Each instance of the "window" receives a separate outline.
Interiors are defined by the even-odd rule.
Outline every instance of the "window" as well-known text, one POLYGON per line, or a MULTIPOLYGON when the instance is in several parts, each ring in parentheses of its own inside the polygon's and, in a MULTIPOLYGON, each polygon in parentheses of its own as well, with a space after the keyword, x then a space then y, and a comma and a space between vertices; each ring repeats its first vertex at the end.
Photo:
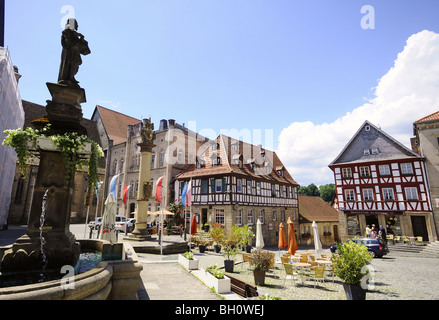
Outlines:
POLYGON ((379 152, 378 148, 372 148, 372 154, 375 155, 379 153, 379 152))
POLYGON ((224 209, 216 209, 215 212, 215 223, 219 224, 224 225, 225 218, 224 217, 224 209))
POLYGON ((178 150, 177 155, 177 161, 179 164, 183 164, 183 152, 182 150, 178 150))
POLYGON ((285 210, 281 210, 281 221, 285 221, 285 210))
POLYGON ((363 200, 366 201, 372 201, 374 200, 373 195, 373 189, 364 189, 363 192, 363 200))
POLYGON ((359 168, 361 177, 370 177, 370 174, 369 167, 361 167, 359 168))
POLYGON ((402 163, 401 166, 401 173, 406 175, 411 174, 413 174, 413 170, 412 165, 411 163, 402 163))
POLYGON ((223 191, 223 179, 216 179, 215 182, 215 189, 216 193, 221 193, 225 191, 224 189, 223 191))
POLYGON ((342 171, 343 178, 352 178, 352 172, 351 168, 343 168, 342 171))
POLYGON ((392 188, 383 188, 383 197, 385 201, 394 200, 394 192, 392 188))
POLYGON ((124 165, 124 160, 122 157, 120 164, 120 173, 122 173, 124 168, 123 169, 124 165))
POLYGON ((209 181, 207 179, 203 179, 202 181, 201 179, 201 194, 208 194, 208 189, 209 181))
POLYGON ((165 151, 163 150, 161 150, 160 155, 160 165, 158 166, 162 167, 164 165, 165 151))
POLYGON ((117 160, 115 160, 113 166, 113 174, 116 174, 117 170, 117 160))
POLYGON ((261 223, 264 224, 265 224, 265 210, 263 209, 262 208, 259 212, 258 218, 261 223))
POLYGON ((271 220, 276 221, 277 221, 277 211, 275 210, 273 210, 273 219, 271 220))
POLYGON ((256 184, 256 193, 257 195, 261 195, 261 184, 262 183, 258 182, 256 184))
POLYGON ((153 152, 151 156, 151 168, 154 168, 155 166, 155 152, 153 152))
POLYGON ((271 195, 272 197, 276 197, 276 188, 274 184, 273 183, 271 190, 271 195))
POLYGON ((364 149, 363 152, 364 155, 370 155, 371 154, 370 149, 364 149))
POLYGON ((406 200, 416 200, 420 199, 418 197, 417 188, 415 187, 406 187, 405 190, 406 200))
POLYGON ((249 225, 254 225, 254 214, 253 210, 249 210, 248 212, 247 221, 249 225))
POLYGON ((345 190, 345 200, 348 201, 355 201, 355 194, 353 189, 347 189, 349 190, 345 190))
POLYGON ((388 165, 380 165, 379 167, 379 171, 381 176, 390 176, 391 174, 390 170, 390 166, 388 165))
POLYGON ((252 183, 251 181, 247 181, 247 194, 251 194, 252 192, 252 183))
POLYGON ((242 193, 242 179, 237 179, 237 191, 238 193, 242 193))
POLYGON ((240 211, 239 209, 236 216, 236 220, 235 221, 236 225, 242 225, 243 212, 242 208, 240 211))
POLYGON ((285 194, 285 186, 280 186, 280 197, 282 197, 283 198, 285 194))

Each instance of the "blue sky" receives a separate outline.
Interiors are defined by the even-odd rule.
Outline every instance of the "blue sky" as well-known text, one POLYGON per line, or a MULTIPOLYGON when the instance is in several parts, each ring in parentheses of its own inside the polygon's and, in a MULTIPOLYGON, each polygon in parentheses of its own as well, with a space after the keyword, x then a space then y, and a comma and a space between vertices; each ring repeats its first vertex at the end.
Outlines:
MULTIPOLYGON (((315 0, 303 1, 281 0, 153 0, 140 1, 62 0, 35 1, 31 0, 6 0, 6 26, 5 43, 21 73, 20 88, 23 99, 44 105, 50 95, 44 83, 57 81, 61 52, 61 21, 66 14, 60 12, 63 6, 70 5, 79 24, 79 30, 89 42, 92 54, 83 58, 83 63, 76 78, 87 93, 87 103, 83 104, 84 117, 90 118, 97 104, 140 118, 151 117, 156 124, 162 119, 175 119, 180 123, 196 122, 196 130, 210 129, 219 135, 221 129, 250 129, 273 130, 274 150, 279 148, 281 132, 293 123, 312 122, 315 126, 334 122, 375 97, 379 80, 389 72, 411 36, 426 29, 439 34, 439 1, 389 0, 384 1, 334 0, 315 0), (362 30, 360 23, 364 16, 360 9, 365 5, 372 5, 375 11, 375 29, 362 30)), ((301 176, 300 167, 294 163, 294 149, 283 159, 293 176, 302 184, 331 182, 331 175, 325 170, 326 177, 301 176)), ((351 138, 347 134, 345 143, 351 138)))

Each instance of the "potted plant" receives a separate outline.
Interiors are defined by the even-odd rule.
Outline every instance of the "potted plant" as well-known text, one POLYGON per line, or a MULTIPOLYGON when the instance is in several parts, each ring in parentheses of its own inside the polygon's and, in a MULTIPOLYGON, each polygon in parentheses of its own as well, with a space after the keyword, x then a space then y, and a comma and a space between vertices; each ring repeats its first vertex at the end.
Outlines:
POLYGON ((238 226, 234 225, 231 231, 226 234, 221 241, 221 245, 223 249, 223 252, 225 259, 224 263, 225 265, 226 272, 233 272, 234 264, 234 260, 237 253, 237 245, 239 244, 240 238, 238 226))
POLYGON ((251 245, 252 241, 255 236, 255 235, 250 226, 248 224, 241 227, 240 228, 240 235, 241 239, 240 243, 247 253, 251 253, 252 246, 251 245))
POLYGON ((223 239, 224 235, 224 228, 219 224, 213 224, 211 228, 210 229, 210 233, 209 231, 210 236, 216 244, 214 245, 214 249, 216 253, 219 253, 221 251, 221 247, 220 244, 223 239))
POLYGON ((206 222, 203 226, 203 228, 204 232, 208 233, 210 228, 209 223, 206 222))
POLYGON ((210 241, 208 241, 210 240, 204 237, 199 237, 198 240, 198 245, 200 253, 204 253, 210 241))
POLYGON ((337 245, 338 254, 333 255, 332 259, 335 276, 336 275, 344 281, 344 288, 348 300, 366 300, 367 285, 362 281, 364 276, 368 274, 367 266, 371 263, 372 258, 366 247, 360 243, 356 243, 353 241, 349 241, 337 245))
POLYGON ((222 293, 226 293, 231 291, 231 279, 226 276, 225 277, 224 271, 218 268, 216 264, 205 269, 206 277, 206 284, 210 287, 214 287, 217 293, 222 294, 222 293))
POLYGON ((180 264, 188 270, 197 270, 198 268, 198 260, 194 258, 194 257, 193 253, 188 251, 183 254, 180 254, 178 260, 180 264))
POLYGON ((265 283, 265 274, 269 269, 271 258, 270 252, 265 250, 259 249, 255 249, 251 254, 251 256, 253 264, 253 271, 255 283, 255 285, 264 285, 265 283))

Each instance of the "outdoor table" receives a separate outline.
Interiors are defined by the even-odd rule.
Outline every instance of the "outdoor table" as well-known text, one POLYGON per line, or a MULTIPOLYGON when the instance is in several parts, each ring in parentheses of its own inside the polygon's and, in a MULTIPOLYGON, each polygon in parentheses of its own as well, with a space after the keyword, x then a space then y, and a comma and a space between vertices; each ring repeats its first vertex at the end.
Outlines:
MULTIPOLYGON (((294 262, 292 263, 293 267, 300 268, 308 268, 312 266, 312 265, 308 263, 294 262)), ((302 279, 302 285, 304 285, 304 278, 305 274, 301 273, 300 274, 300 275, 302 279)))
POLYGON ((414 245, 414 242, 416 238, 417 237, 411 236, 406 237, 410 240, 410 244, 413 245, 414 245))
POLYGON ((316 260, 316 262, 320 265, 326 265, 324 266, 328 265, 332 265, 332 262, 327 260, 316 260))

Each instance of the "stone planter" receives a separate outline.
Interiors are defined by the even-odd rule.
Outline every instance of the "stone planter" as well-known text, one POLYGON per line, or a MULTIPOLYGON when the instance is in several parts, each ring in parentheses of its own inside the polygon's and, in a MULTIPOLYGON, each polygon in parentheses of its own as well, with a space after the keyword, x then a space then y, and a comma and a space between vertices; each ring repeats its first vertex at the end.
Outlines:
POLYGON ((214 287, 217 293, 220 294, 227 293, 231 292, 231 279, 224 275, 224 279, 218 279, 215 277, 210 273, 206 271, 205 270, 206 278, 206 285, 211 288, 214 287))
POLYGON ((178 257, 178 261, 185 269, 190 270, 198 270, 198 266, 199 262, 197 259, 190 260, 186 258, 181 254, 178 257))

